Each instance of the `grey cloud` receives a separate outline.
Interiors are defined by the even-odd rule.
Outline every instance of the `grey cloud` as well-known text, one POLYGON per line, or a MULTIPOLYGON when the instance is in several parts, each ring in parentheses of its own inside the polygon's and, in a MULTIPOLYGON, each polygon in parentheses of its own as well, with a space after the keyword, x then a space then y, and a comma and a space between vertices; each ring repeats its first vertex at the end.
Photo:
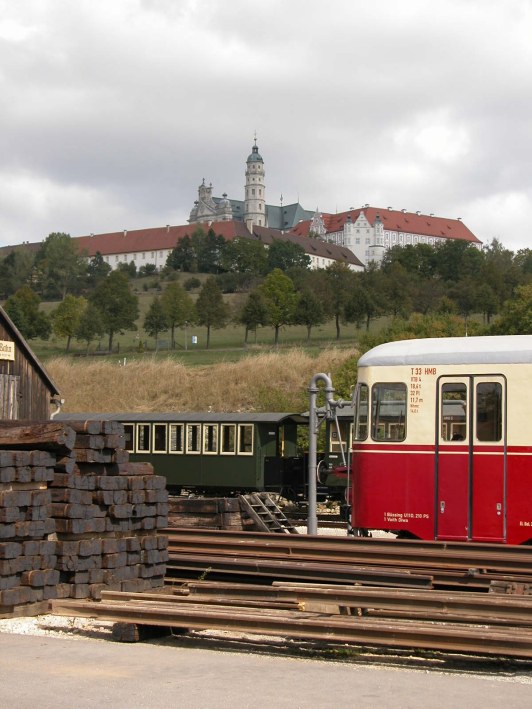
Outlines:
POLYGON ((108 4, 85 0, 25 0, 24 4, 0 0, 0 148, 3 159, 0 181, 0 243, 40 239, 53 230, 75 234, 185 222, 202 178, 213 182, 215 193, 243 197, 244 165, 256 129, 265 164, 268 202, 300 200, 305 207, 333 211, 368 203, 462 217, 481 239, 492 238, 494 229, 511 249, 529 245, 522 224, 532 218, 530 165, 532 99, 527 87, 532 65, 530 42, 532 1, 522 0, 489 5, 479 0, 450 0, 444 3, 344 0, 232 0, 231 4, 210 0, 115 0, 108 4))

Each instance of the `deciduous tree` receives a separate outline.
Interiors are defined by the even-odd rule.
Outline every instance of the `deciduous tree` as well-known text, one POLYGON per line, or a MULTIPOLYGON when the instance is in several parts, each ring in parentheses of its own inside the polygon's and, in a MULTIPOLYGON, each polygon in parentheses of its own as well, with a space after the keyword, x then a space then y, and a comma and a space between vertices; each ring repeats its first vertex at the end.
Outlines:
POLYGON ((158 350, 158 337, 160 332, 166 331, 169 327, 168 318, 159 296, 156 296, 152 301, 146 314, 144 320, 144 328, 148 335, 155 338, 155 345, 156 353, 158 350))
POLYGON ((262 293, 260 289, 256 289, 251 291, 238 317, 238 321, 245 326, 245 343, 248 343, 248 335, 250 330, 254 330, 256 341, 257 327, 268 324, 268 308, 262 293))
POLYGON ((57 297, 64 298, 68 292, 77 292, 81 283, 80 278, 86 274, 86 262, 84 256, 80 253, 76 243, 68 233, 52 233, 43 241, 35 259, 35 264, 37 271, 39 283, 43 297, 53 298, 57 297))
POLYGON ((326 319, 325 312, 321 298, 313 291, 308 288, 304 288, 300 293, 294 316, 294 323, 304 325, 307 329, 307 342, 311 337, 311 332, 313 327, 324 323, 326 319))
POLYGON ((91 342, 97 337, 102 337, 105 333, 105 327, 101 313, 97 307, 90 300, 81 315, 76 334, 77 341, 85 342, 87 346, 87 353, 91 342))
POLYGON ((271 271, 277 268, 283 271, 300 268, 309 269, 311 260, 301 245, 288 241, 284 241, 279 239, 275 239, 268 249, 267 255, 268 263, 268 269, 271 271))
POLYGON ((207 339, 206 344, 207 350, 210 346, 210 334, 212 328, 221 328, 225 327, 230 318, 230 311, 228 306, 223 299, 223 295, 214 277, 210 277, 204 283, 201 289, 195 306, 197 323, 207 328, 207 339))
POLYGON ((52 327, 50 318, 43 312, 39 308, 40 298, 30 287, 26 285, 17 290, 16 293, 8 298, 4 306, 5 310, 22 334, 27 339, 33 339, 37 338, 48 339, 50 335, 52 327))
POLYGON ((188 323, 193 322, 195 316, 194 303, 192 299, 184 289, 178 282, 171 282, 164 291, 161 297, 161 304, 168 320, 169 326, 171 333, 171 346, 173 350, 176 346, 175 337, 175 329, 183 327, 188 323))
POLYGON ((532 284, 517 287, 514 298, 505 302, 500 317, 493 327, 494 334, 532 334, 532 284))
POLYGON ((280 269, 276 268, 272 272, 268 274, 259 288, 264 298, 266 304, 268 316, 268 321, 274 328, 274 344, 278 345, 280 328, 293 322, 296 307, 298 298, 294 285, 291 279, 283 273, 280 269))
POLYGON ((66 346, 66 354, 70 349, 71 340, 78 330, 81 317, 87 306, 87 300, 82 296, 76 297, 68 293, 52 313, 52 325, 54 334, 60 337, 66 337, 67 341, 66 346))
POLYGON ((91 300, 100 312, 105 331, 109 336, 108 348, 111 352, 115 333, 121 333, 126 330, 136 330, 135 320, 138 316, 138 298, 130 292, 127 277, 119 271, 113 271, 98 287, 91 296, 91 300))

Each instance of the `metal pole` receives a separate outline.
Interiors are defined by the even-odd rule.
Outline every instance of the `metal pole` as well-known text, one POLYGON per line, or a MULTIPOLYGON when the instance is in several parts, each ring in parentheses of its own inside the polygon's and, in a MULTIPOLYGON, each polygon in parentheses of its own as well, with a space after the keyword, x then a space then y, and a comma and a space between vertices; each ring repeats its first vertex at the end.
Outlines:
POLYGON ((319 420, 316 406, 319 389, 317 385, 319 381, 325 382, 326 416, 329 412, 334 390, 331 379, 326 373, 319 373, 313 376, 309 388, 309 451, 308 476, 308 508, 307 533, 313 535, 317 534, 317 440, 319 425, 319 420))

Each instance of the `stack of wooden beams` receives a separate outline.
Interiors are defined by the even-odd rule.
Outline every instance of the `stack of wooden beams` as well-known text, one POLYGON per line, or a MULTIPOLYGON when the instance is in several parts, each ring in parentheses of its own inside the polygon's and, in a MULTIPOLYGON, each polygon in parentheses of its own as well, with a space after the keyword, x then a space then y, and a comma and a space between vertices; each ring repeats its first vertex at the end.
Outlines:
POLYGON ((55 542, 47 539, 55 530, 54 520, 50 518, 51 496, 46 483, 53 478, 55 457, 46 452, 0 450, 0 607, 38 603, 56 596, 55 587, 59 580, 59 573, 56 569, 55 542))
POLYGON ((166 569, 168 539, 158 532, 167 526, 168 500, 164 477, 154 475, 151 464, 130 462, 128 452, 123 449, 124 433, 122 425, 116 422, 92 422, 81 422, 15 425, 0 426, 0 612, 8 613, 10 607, 52 598, 99 598, 102 590, 141 591, 163 586, 166 569), (43 450, 27 450, 38 443, 43 450), (2 450, 8 439, 12 450, 2 450), (48 429, 48 439, 43 427, 48 429))
POLYGON ((53 480, 56 457, 55 446, 62 452, 66 440, 67 446, 75 440, 72 433, 66 438, 57 426, 35 428, 32 432, 28 427, 2 427, 0 434, 0 445, 8 448, 0 450, 0 614, 10 613, 14 607, 27 605, 39 611, 42 604, 51 598, 63 597, 64 589, 58 588, 59 574, 57 567, 56 544, 54 540, 55 522, 51 515, 51 495, 48 485, 53 480), (42 445, 46 439, 48 450, 31 450, 35 444, 42 445))
POLYGON ((243 512, 238 498, 187 498, 171 497, 169 501, 169 512, 168 527, 174 527, 249 530, 254 528, 254 521, 243 512))
POLYGON ((70 598, 100 598, 102 590, 142 591, 164 585, 167 557, 167 537, 158 535, 158 530, 167 527, 168 501, 164 477, 154 475, 151 464, 130 462, 128 453, 124 448, 124 425, 114 421, 73 421, 68 424, 76 433, 72 454, 58 462, 64 472, 56 472, 52 484, 52 513, 56 521, 58 566, 61 573, 61 582, 71 585, 70 598))

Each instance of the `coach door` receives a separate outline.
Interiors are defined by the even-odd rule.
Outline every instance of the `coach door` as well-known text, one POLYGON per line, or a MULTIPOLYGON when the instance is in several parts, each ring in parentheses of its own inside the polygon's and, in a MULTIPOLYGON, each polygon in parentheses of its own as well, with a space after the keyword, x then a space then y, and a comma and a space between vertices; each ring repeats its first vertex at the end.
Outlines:
POLYGON ((504 541, 506 533, 506 389, 504 377, 497 375, 487 376, 443 377, 438 380, 438 427, 436 453, 436 535, 437 539, 490 541, 504 541))

